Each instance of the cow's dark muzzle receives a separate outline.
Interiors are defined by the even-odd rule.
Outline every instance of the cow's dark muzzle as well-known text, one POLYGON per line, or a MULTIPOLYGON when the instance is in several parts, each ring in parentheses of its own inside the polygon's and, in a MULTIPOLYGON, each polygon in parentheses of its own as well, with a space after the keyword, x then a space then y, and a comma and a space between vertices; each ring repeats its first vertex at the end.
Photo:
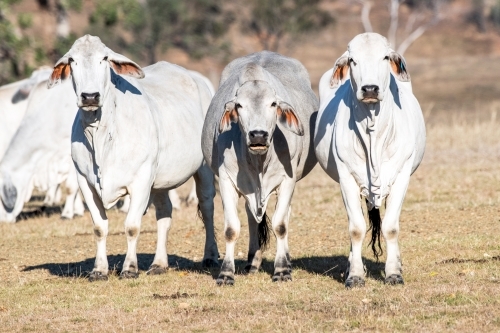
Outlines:
POLYGON ((257 153, 264 153, 268 150, 269 145, 268 141, 269 135, 267 131, 257 130, 254 131, 250 131, 249 134, 249 142, 248 146, 251 151, 257 153))
POLYGON ((95 107, 99 106, 100 100, 100 95, 97 91, 96 93, 81 93, 81 97, 82 107, 95 107))
POLYGON ((375 103, 379 101, 378 97, 379 93, 379 87, 376 85, 366 85, 361 87, 362 92, 363 96, 363 100, 362 101, 366 103, 375 103))

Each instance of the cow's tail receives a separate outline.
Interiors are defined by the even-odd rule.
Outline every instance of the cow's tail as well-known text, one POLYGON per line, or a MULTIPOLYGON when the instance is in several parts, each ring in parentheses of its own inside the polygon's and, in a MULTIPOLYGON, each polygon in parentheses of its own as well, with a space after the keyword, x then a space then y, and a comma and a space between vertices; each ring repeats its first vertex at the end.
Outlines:
MULTIPOLYGON (((378 263, 380 257, 383 253, 380 241, 381 227, 381 221, 380 210, 374 207, 370 210, 368 210, 369 224, 370 225, 369 230, 371 230, 371 240, 369 246, 371 245, 372 251, 378 263), (376 248, 378 244, 378 249, 376 248)), ((368 200, 367 203, 368 205, 368 200)))
POLYGON ((262 220, 258 225, 258 240, 261 251, 265 251, 268 247, 270 239, 271 229, 271 222, 267 214, 268 213, 264 213, 262 220))

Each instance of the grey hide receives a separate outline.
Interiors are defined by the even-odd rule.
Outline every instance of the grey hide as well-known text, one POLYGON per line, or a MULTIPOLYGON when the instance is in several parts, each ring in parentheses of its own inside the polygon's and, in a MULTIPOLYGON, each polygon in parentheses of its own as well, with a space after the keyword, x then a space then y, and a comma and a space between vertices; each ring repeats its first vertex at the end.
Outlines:
POLYGON ((318 100, 311 88, 309 76, 303 65, 297 60, 266 51, 235 59, 224 69, 218 90, 211 103, 205 120, 202 136, 202 148, 205 159, 215 174, 219 176, 220 190, 224 208, 226 253, 217 284, 234 284, 234 247, 240 231, 240 223, 237 212, 237 201, 239 196, 244 196, 250 232, 250 239, 247 271, 254 272, 259 269, 265 244, 268 236, 266 209, 271 193, 278 194, 276 210, 272 218, 272 228, 277 237, 277 251, 273 281, 291 280, 291 265, 288 247, 288 227, 291 200, 296 182, 308 174, 317 162, 311 143, 316 114, 318 109, 318 100))

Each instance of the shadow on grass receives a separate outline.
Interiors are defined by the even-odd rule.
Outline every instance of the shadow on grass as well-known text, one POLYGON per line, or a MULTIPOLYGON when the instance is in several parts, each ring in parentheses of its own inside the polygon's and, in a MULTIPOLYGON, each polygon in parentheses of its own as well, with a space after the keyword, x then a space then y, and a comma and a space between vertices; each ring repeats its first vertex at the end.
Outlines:
MULTIPOLYGON (((50 274, 61 277, 86 277, 88 273, 93 270, 95 258, 89 258, 83 261, 74 262, 48 263, 26 267, 21 271, 26 272, 37 270, 48 270, 50 274)), ((174 269, 190 271, 195 271, 200 273, 209 274, 213 276, 218 269, 217 267, 215 270, 203 268, 200 262, 195 262, 190 259, 175 255, 168 255, 169 269, 174 269)), ((119 275, 126 255, 108 255, 109 275, 119 275)), ((145 273, 149 268, 154 258, 154 254, 137 254, 139 270, 141 273, 145 273)))
MULTIPOLYGON (((332 256, 319 256, 296 258, 292 260, 293 267, 304 270, 313 274, 323 275, 331 278, 340 283, 344 283, 346 277, 345 274, 348 263, 348 257, 344 255, 336 255, 332 256)), ((366 277, 372 279, 384 281, 383 273, 385 268, 385 263, 381 262, 377 262, 364 257, 363 260, 366 270, 366 277)))
MULTIPOLYGON (((340 283, 344 283, 345 279, 345 272, 347 268, 348 261, 348 257, 344 255, 335 255, 333 256, 318 256, 295 258, 292 259, 292 277, 294 269, 300 269, 312 274, 324 275, 340 283)), ((366 268, 366 277, 377 280, 382 281, 386 278, 384 276, 385 262, 377 262, 367 258, 363 258, 363 262, 366 268)), ((274 271, 274 261, 263 259, 262 264, 260 269, 268 274, 272 278, 274 271)), ((235 260, 236 275, 245 275, 246 273, 244 269, 247 264, 247 260, 235 260)), ((219 270, 216 270, 216 274, 212 276, 216 278, 219 270)))
POLYGON ((17 222, 34 218, 43 217, 49 217, 53 215, 58 214, 60 215, 62 212, 62 206, 38 206, 40 207, 35 207, 35 208, 28 211, 24 211, 19 214, 16 219, 16 223, 17 222))
MULTIPOLYGON (((324 275, 340 283, 344 283, 348 259, 346 255, 338 255, 334 256, 317 256, 296 258, 292 260, 292 269, 300 269, 312 274, 324 275)), ((50 274, 61 277, 86 277, 88 273, 92 271, 94 264, 95 258, 89 258, 83 261, 74 262, 48 263, 26 267, 21 271, 26 272, 37 270, 48 270, 50 274)), ((170 269, 176 269, 182 271, 189 271, 201 274, 211 275, 213 279, 217 278, 221 267, 209 268, 202 267, 201 262, 196 262, 187 258, 171 254, 168 258, 170 269)), ((383 262, 376 262, 366 258, 362 258, 367 271, 367 278, 383 281, 384 279, 383 273, 385 265, 383 262)), ((108 255, 109 275, 119 275, 126 255, 122 255, 108 255)), ((154 254, 143 254, 137 254, 138 260, 139 272, 144 273, 149 269, 149 265, 153 262, 154 254)), ((246 275, 245 268, 247 261, 243 259, 235 259, 235 275, 246 275)), ((274 262, 269 260, 263 259, 261 269, 272 277, 274 270, 274 262)), ((220 266, 223 260, 219 260, 220 266)))

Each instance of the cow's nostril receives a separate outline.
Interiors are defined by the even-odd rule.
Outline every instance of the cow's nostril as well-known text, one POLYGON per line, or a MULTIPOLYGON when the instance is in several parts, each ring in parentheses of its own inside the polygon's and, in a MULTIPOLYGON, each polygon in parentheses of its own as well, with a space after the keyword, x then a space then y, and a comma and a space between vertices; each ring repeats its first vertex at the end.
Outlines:
POLYGON ((366 86, 362 86, 362 88, 361 88, 364 93, 375 92, 373 93, 378 93, 379 89, 380 88, 376 85, 364 85, 366 86))
POLYGON ((81 93, 82 100, 85 101, 98 101, 100 96, 99 92, 95 92, 97 93, 81 93))
POLYGON ((253 139, 267 139, 268 137, 268 133, 269 132, 260 130, 256 130, 254 131, 250 131, 249 134, 250 138, 253 139))

